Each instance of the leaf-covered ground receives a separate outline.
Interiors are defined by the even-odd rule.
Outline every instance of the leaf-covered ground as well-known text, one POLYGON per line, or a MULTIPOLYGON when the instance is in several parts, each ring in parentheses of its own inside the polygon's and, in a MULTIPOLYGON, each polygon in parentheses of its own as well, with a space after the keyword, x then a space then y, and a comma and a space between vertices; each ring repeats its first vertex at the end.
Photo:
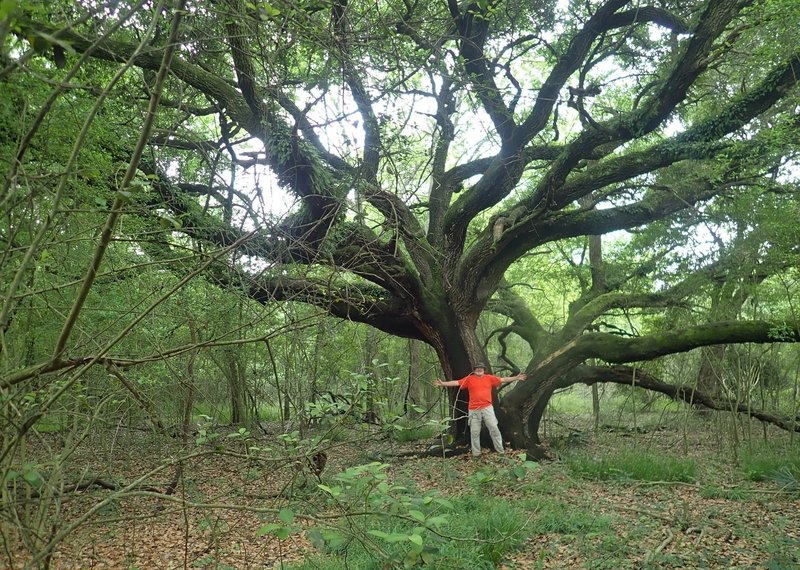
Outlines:
MULTIPOLYGON (((516 545, 498 564, 484 562, 482 567, 519 568, 738 568, 774 570, 800 568, 800 494, 783 489, 776 480, 755 481, 742 465, 741 454, 758 452, 767 447, 797 458, 798 442, 789 441, 786 434, 753 435, 733 448, 710 428, 688 430, 678 425, 657 429, 572 432, 572 437, 551 437, 553 460, 519 469, 525 459, 515 452, 503 457, 491 453, 476 461, 463 456, 445 459, 400 457, 396 454, 423 449, 431 442, 399 444, 367 428, 341 432, 327 450, 328 463, 319 480, 299 461, 256 461, 246 458, 244 441, 222 438, 224 455, 207 446, 197 448, 210 453, 183 462, 181 477, 175 478, 176 466, 169 462, 181 454, 176 444, 141 432, 95 434, 79 447, 63 480, 72 483, 96 476, 115 485, 127 484, 162 464, 164 468, 136 487, 101 506, 92 519, 67 536, 50 561, 53 568, 281 568, 320 554, 305 530, 342 515, 334 509, 319 509, 320 484, 331 486, 335 474, 355 465, 377 460, 387 463, 388 481, 409 486, 418 496, 437 488, 457 506, 460 496, 490 496, 497 505, 521 515, 522 524, 487 537, 451 536, 455 539, 511 541, 516 545), (620 449, 650 457, 676 457, 692 463, 696 469, 689 480, 640 480, 609 462, 601 480, 575 469, 575 458, 584 463, 615 455, 620 449), (258 529, 276 522, 290 531, 286 539, 258 529), (153 495, 177 481, 169 498, 153 495)), ((47 511, 55 532, 116 491, 96 486, 64 495, 59 507, 47 511)), ((5 518, 4 561, 20 568, 28 557, 20 536, 5 518)), ((449 560, 433 558, 430 568, 471 567, 449 560)), ((392 568, 394 564, 375 556, 373 568, 392 568)), ((271 435, 248 443, 266 446, 277 439, 271 435)), ((446 537, 451 531, 446 526, 436 530, 446 537)), ((359 567, 342 559, 341 568, 359 567)), ((276 453, 261 452, 262 457, 277 457, 276 453)), ((23 501, 25 486, 17 494, 23 501)))

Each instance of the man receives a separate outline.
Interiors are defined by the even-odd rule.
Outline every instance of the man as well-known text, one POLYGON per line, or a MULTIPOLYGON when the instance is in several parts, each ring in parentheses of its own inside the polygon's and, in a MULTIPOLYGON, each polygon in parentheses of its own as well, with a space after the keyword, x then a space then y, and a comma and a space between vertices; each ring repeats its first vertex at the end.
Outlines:
POLYGON ((498 453, 504 453, 502 438, 492 404, 492 390, 502 384, 525 380, 527 375, 520 373, 515 376, 502 378, 485 373, 485 366, 481 363, 476 363, 473 368, 473 372, 460 380, 447 381, 435 380, 433 385, 444 387, 457 387, 468 390, 469 394, 468 413, 468 423, 470 427, 472 456, 478 458, 481 454, 480 437, 481 427, 485 422, 495 449, 498 453))

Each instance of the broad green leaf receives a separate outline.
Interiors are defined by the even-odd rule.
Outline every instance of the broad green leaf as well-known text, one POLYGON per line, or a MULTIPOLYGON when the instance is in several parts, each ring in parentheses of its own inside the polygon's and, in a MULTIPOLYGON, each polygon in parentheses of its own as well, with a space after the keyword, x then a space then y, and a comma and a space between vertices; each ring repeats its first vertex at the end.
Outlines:
POLYGON ((294 514, 290 509, 284 508, 278 512, 278 518, 287 525, 291 524, 294 520, 294 514))
POLYGON ((258 536, 262 536, 266 534, 273 533, 277 529, 282 526, 275 523, 269 523, 260 527, 256 534, 258 536))
POLYGON ((333 497, 337 497, 341 495, 342 491, 342 488, 338 486, 330 487, 326 485, 322 484, 318 484, 317 487, 324 491, 333 497))
POLYGON ((24 480, 34 487, 39 487, 43 482, 42 478, 39 472, 35 470, 26 470, 22 475, 24 480))

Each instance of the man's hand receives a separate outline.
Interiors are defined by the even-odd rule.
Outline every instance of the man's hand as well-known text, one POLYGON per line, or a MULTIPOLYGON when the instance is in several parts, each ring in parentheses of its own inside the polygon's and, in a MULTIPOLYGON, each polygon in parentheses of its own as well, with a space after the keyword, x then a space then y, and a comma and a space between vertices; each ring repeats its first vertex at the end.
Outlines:
POLYGON ((524 381, 527 379, 527 375, 525 373, 521 372, 517 374, 516 378, 520 381, 524 381))
POLYGON ((445 386, 444 382, 441 379, 437 378, 433 381, 433 385, 436 387, 440 387, 445 386))

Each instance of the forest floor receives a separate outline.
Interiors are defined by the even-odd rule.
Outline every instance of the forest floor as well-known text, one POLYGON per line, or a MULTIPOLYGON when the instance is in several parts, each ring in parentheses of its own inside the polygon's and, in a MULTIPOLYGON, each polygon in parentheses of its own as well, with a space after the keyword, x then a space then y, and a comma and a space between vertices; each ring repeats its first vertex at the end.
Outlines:
MULTIPOLYGON (((372 560, 346 556, 350 546, 341 549, 338 558, 320 552, 319 536, 309 530, 328 523, 348 527, 320 484, 329 490, 346 480, 338 475, 350 468, 379 460, 387 482, 409 489, 411 495, 447 498, 454 505, 451 517, 487 517, 479 536, 461 535, 445 523, 426 534, 426 541, 440 546, 429 549, 431 568, 561 569, 566 568, 731 568, 777 570, 800 569, 800 492, 782 487, 778 477, 757 482, 740 457, 769 449, 796 461, 800 443, 780 432, 737 434, 738 444, 712 424, 696 421, 691 428, 660 415, 648 428, 621 423, 595 431, 588 418, 564 418, 550 425, 551 460, 533 464, 517 451, 502 456, 489 452, 476 461, 465 455, 449 458, 400 456, 403 452, 422 451, 433 442, 398 443, 369 427, 338 431, 336 441, 327 445, 327 465, 318 479, 299 461, 254 461, 245 451, 245 442, 225 434, 212 444, 195 445, 177 473, 174 459, 187 453, 174 443, 152 434, 123 430, 89 435, 73 453, 63 481, 106 482, 50 497, 46 513, 29 491, 30 508, 16 510, 20 527, 28 518, 51 536, 93 508, 94 515, 63 538, 49 563, 56 569, 277 568, 403 568, 403 561, 382 557, 378 530, 351 528, 354 545, 373 546, 372 560), (619 461, 621 451, 645 458, 674 458, 694 467, 689 478, 645 480, 633 477, 619 461), (483 545, 468 556, 482 558, 460 561, 441 547, 449 540, 483 545), (477 497, 490 498, 492 513, 460 510, 459 501, 478 501, 477 497), (162 494, 171 482, 177 484, 169 497, 162 494), (587 476, 586 466, 606 466, 587 476)), ((21 567, 30 557, 10 518, 4 515, 0 566, 21 567)), ((45 463, 60 445, 52 434, 41 435, 42 449, 28 448, 27 453, 45 463)), ((279 426, 272 426, 273 434, 247 440, 265 448, 279 440, 279 426)), ((416 537, 409 541, 394 548, 413 548, 416 537)), ((375 484, 371 493, 389 492, 375 484)), ((29 546, 35 534, 27 532, 29 546)))

